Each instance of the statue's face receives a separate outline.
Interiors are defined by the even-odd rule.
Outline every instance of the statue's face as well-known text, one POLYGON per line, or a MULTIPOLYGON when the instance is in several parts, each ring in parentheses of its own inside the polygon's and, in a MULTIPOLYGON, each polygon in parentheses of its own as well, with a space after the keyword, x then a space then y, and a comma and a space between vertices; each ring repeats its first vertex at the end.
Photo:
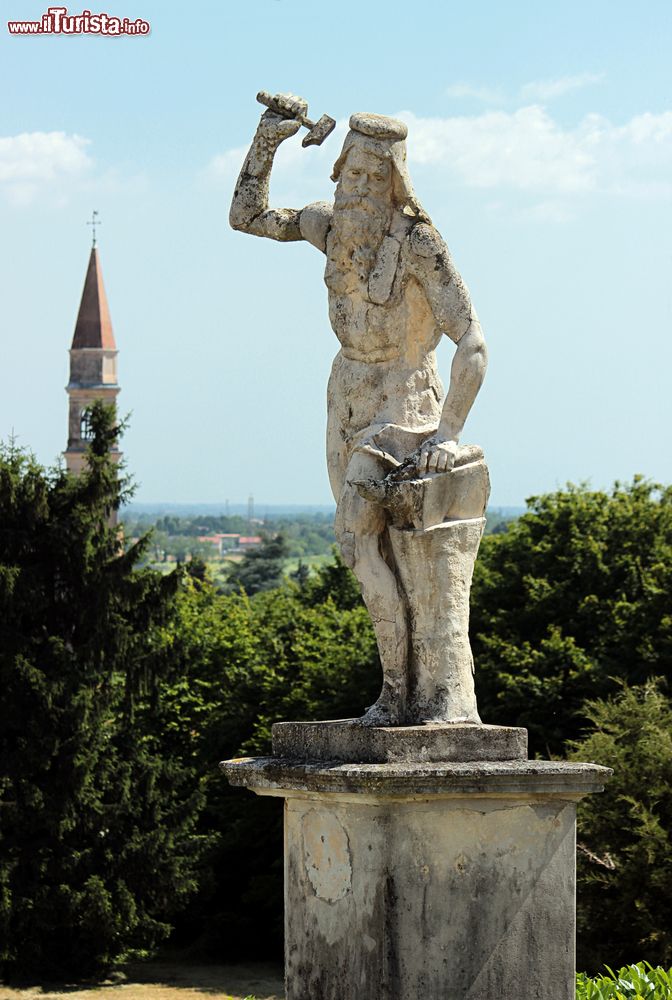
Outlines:
POLYGON ((369 151, 353 146, 348 154, 339 179, 341 190, 346 196, 372 196, 377 199, 382 199, 391 196, 392 186, 392 170, 390 161, 379 157, 369 151))

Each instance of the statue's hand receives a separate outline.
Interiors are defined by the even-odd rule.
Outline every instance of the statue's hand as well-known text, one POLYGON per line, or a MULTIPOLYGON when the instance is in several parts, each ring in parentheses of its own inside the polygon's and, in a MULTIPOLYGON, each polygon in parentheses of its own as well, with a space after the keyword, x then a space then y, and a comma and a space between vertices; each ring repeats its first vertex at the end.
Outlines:
POLYGON ((297 116, 305 116, 307 109, 307 102, 296 95, 288 94, 276 94, 273 98, 274 103, 291 117, 284 117, 270 109, 266 110, 262 116, 259 127, 259 131, 271 144, 276 146, 297 132, 301 126, 297 116))
POLYGON ((456 440, 447 440, 434 435, 425 442, 419 450, 419 456, 417 462, 417 471, 423 473, 445 472, 452 469, 455 463, 459 448, 456 440))

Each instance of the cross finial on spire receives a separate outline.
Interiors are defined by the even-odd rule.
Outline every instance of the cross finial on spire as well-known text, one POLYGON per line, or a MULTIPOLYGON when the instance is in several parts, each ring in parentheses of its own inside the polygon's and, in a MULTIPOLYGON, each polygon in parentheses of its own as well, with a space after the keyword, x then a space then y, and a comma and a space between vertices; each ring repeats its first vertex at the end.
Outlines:
POLYGON ((92 226, 92 248, 96 248, 96 226, 101 225, 101 221, 97 218, 99 214, 97 210, 93 210, 92 216, 92 220, 88 221, 87 224, 92 226))

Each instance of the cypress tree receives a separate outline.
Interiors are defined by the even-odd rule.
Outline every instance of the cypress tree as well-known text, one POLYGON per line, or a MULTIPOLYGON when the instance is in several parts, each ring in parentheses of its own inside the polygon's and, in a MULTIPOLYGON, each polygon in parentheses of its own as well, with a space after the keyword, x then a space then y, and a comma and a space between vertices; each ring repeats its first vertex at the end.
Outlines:
POLYGON ((119 433, 113 409, 97 402, 89 409, 92 434, 87 470, 76 479, 61 469, 44 470, 30 455, 11 444, 0 449, 0 963, 5 977, 27 975, 60 978, 97 976, 128 951, 152 948, 168 934, 170 913, 192 892, 200 845, 193 831, 200 804, 200 791, 191 787, 186 770, 162 759, 150 709, 162 671, 153 636, 169 614, 180 579, 134 568, 146 545, 145 539, 125 549, 112 515, 129 496, 130 486, 108 454, 119 433))

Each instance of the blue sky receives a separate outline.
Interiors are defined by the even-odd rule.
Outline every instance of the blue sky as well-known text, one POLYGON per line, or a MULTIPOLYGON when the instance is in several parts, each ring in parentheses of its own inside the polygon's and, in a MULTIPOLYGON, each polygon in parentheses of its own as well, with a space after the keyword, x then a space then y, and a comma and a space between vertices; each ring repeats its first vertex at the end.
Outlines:
MULTIPOLYGON (((5 20, 38 19, 48 6, 25 0, 1 0, 0 83, 5 98, 0 119, 0 437, 14 434, 48 464, 65 447, 67 358, 89 251, 91 210, 101 212, 100 253, 120 357, 121 409, 133 415, 123 446, 142 501, 241 502, 252 492, 260 503, 329 503, 324 455, 325 389, 336 342, 328 323, 321 255, 306 245, 280 245, 231 232, 227 220, 231 189, 261 109, 254 100, 257 89, 290 90, 305 96, 315 116, 327 112, 339 120, 339 130, 319 149, 302 150, 296 138, 281 150, 272 189, 274 203, 298 206, 332 194, 329 176, 349 114, 359 109, 402 116, 409 122, 409 161, 417 193, 445 238, 474 299, 490 348, 490 369, 462 439, 484 445, 491 470, 494 504, 510 505, 573 480, 604 487, 639 472, 663 482, 672 481, 672 277, 672 4, 665 2, 574 2, 371 3, 264 0, 252 3, 109 0, 103 11, 151 22, 148 37, 10 37, 5 20)), ((448 341, 439 351, 442 374, 447 382, 452 351, 448 341)))

